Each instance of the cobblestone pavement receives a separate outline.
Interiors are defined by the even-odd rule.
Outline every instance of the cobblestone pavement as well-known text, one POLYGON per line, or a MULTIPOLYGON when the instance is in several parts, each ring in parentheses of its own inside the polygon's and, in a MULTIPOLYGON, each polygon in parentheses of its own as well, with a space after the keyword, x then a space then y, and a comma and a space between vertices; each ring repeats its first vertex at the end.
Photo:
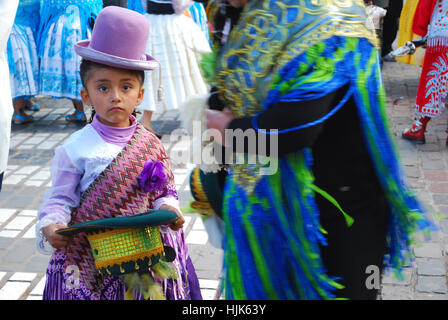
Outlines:
MULTIPOLYGON (((50 174, 49 169, 55 148, 63 143, 68 136, 81 127, 64 121, 65 114, 72 112, 71 102, 64 100, 52 100, 41 96, 38 100, 42 109, 34 114, 36 122, 22 126, 13 125, 11 147, 8 166, 0 196, 0 300, 41 299, 45 278, 45 270, 50 257, 39 254, 35 248, 34 226, 37 221, 37 212, 44 192, 50 185, 50 174)), ((412 188, 425 204, 433 216, 440 217, 436 222, 440 229, 432 233, 428 239, 419 234, 421 244, 414 248, 415 261, 405 269, 403 280, 399 281, 386 271, 383 278, 380 299, 448 299, 447 282, 446 256, 448 252, 448 172, 447 149, 445 145, 447 121, 446 114, 430 122, 428 128, 427 143, 423 145, 416 145, 400 138, 402 132, 411 122, 420 69, 397 62, 384 64, 383 70, 388 102, 387 111, 408 180, 412 188)), ((190 254, 197 271, 204 299, 217 299, 219 295, 219 284, 222 261, 222 251, 211 245, 199 215, 187 213, 185 232, 190 254)), ((154 129, 163 135, 162 141, 170 155, 180 152, 186 152, 189 148, 188 139, 181 138, 173 139, 169 135, 174 129, 179 127, 179 115, 175 112, 168 112, 154 115, 154 129)), ((192 164, 172 163, 181 205, 185 206, 191 200, 188 179, 192 164)))
POLYGON ((439 230, 431 233, 428 239, 419 233, 420 244, 414 246, 413 253, 415 258, 412 264, 404 271, 404 281, 397 281, 387 271, 382 282, 382 299, 448 299, 447 280, 448 226, 448 162, 446 140, 447 119, 448 115, 446 111, 438 118, 431 120, 427 128, 426 139, 426 144, 418 145, 401 138, 401 134, 405 129, 410 127, 413 117, 413 111, 420 73, 420 67, 411 66, 397 62, 383 64, 383 70, 387 99, 387 112, 391 121, 391 126, 396 138, 397 145, 407 178, 408 183, 428 210, 439 230))

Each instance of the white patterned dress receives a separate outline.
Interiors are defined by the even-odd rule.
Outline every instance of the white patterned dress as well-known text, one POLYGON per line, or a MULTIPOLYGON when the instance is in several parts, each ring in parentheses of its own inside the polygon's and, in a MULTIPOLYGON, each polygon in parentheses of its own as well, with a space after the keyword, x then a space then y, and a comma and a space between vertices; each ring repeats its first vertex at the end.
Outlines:
POLYGON ((157 71, 145 72, 145 93, 143 102, 138 109, 159 112, 178 109, 191 96, 208 94, 209 89, 201 73, 200 66, 201 55, 211 51, 210 45, 204 33, 195 21, 183 13, 192 5, 188 0, 153 0, 145 2, 147 6, 144 10, 141 0, 128 0, 128 7, 145 15, 150 25, 149 35, 146 52, 159 61, 161 66, 162 85, 164 90, 164 98, 161 103, 158 99, 157 91, 161 77, 157 71), (163 12, 154 13, 159 10, 163 12))
POLYGON ((35 37, 39 24, 39 18, 40 0, 20 0, 15 20, 8 42, 7 50, 10 75, 11 93, 13 100, 20 98, 30 98, 39 93, 38 83, 39 69, 35 37))
POLYGON ((42 0, 41 13, 41 22, 38 43, 39 58, 41 59, 40 70, 40 93, 55 98, 66 98, 81 101, 80 92, 82 85, 79 73, 79 69, 81 57, 76 54, 74 50, 74 44, 81 40, 90 39, 94 20, 102 8, 102 0, 42 0))

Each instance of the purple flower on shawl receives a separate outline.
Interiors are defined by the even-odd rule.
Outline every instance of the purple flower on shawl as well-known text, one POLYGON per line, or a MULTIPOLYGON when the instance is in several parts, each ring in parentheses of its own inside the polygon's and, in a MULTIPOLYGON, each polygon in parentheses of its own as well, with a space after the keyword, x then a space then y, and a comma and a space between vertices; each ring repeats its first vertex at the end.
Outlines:
POLYGON ((164 171, 163 164, 159 161, 151 161, 146 161, 143 169, 139 177, 140 181, 140 187, 146 192, 151 192, 155 190, 159 190, 163 188, 167 183, 167 178, 164 171))

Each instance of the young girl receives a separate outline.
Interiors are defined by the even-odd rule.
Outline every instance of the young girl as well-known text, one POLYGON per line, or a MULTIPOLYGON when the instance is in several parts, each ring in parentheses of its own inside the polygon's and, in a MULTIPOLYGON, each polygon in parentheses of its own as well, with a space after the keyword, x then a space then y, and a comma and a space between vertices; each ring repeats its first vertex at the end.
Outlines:
POLYGON ((75 47, 76 52, 83 57, 80 72, 84 87, 81 94, 84 103, 93 107, 95 111, 92 122, 72 135, 62 146, 56 149, 52 169, 53 184, 48 197, 39 212, 38 235, 38 247, 45 252, 50 246, 55 249, 47 270, 47 279, 43 299, 124 299, 126 288, 122 279, 114 276, 103 277, 95 270, 90 247, 82 234, 70 238, 54 233, 58 229, 81 222, 111 217, 128 216, 154 209, 166 209, 174 212, 180 217, 170 225, 160 227, 163 242, 176 250, 175 264, 178 275, 176 280, 168 279, 161 284, 167 299, 201 299, 200 291, 196 274, 188 254, 182 229, 184 221, 180 212, 173 176, 163 146, 156 136, 140 125, 132 114, 136 106, 142 102, 144 92, 143 83, 145 70, 153 70, 157 65, 154 59, 144 53, 149 27, 147 21, 142 15, 124 8, 111 6, 102 10, 95 25, 91 41, 81 41, 75 47), (161 169, 154 171, 149 170, 165 177, 166 183, 156 183, 149 189, 141 185, 142 172, 148 172, 148 164, 157 163, 161 169), (75 276, 79 278, 74 285, 70 280, 75 276))

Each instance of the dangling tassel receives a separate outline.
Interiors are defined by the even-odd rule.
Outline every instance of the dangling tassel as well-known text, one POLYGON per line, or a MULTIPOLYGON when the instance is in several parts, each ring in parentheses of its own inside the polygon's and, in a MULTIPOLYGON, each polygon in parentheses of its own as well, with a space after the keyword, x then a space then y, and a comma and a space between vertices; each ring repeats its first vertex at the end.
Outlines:
POLYGON ((315 185, 314 184, 310 184, 311 189, 315 192, 319 194, 326 199, 331 203, 337 208, 339 209, 339 210, 343 215, 346 221, 347 226, 349 227, 353 224, 354 220, 354 219, 345 212, 344 212, 342 208, 336 200, 330 195, 326 192, 315 185))
POLYGON ((130 274, 126 274, 123 276, 125 284, 127 289, 125 297, 126 300, 134 300, 135 298, 132 290, 136 290, 143 295, 144 299, 166 300, 166 296, 165 298, 162 287, 154 278, 158 280, 163 281, 170 278, 177 279, 178 277, 177 269, 172 262, 167 262, 160 259, 159 262, 152 266, 151 265, 151 270, 155 273, 155 278, 149 273, 140 274, 136 272, 130 274))
POLYGON ((126 300, 135 300, 133 292, 134 289, 138 289, 140 286, 139 282, 141 282, 137 273, 130 273, 132 274, 127 274, 123 276, 125 284, 127 289, 125 297, 126 300))
POLYGON ((144 274, 141 276, 142 284, 142 293, 145 299, 153 298, 155 300, 166 300, 166 298, 163 292, 162 286, 156 282, 150 274, 144 274))
POLYGON ((154 280, 154 278, 148 273, 143 274, 141 275, 137 273, 133 273, 131 274, 127 274, 123 276, 127 289, 125 297, 126 300, 134 300, 135 298, 133 292, 135 290, 142 294, 145 300, 151 298, 155 300, 166 300, 163 291, 162 286, 154 280))
POLYGON ((163 89, 162 85, 160 85, 157 91, 157 98, 159 102, 162 102, 164 98, 164 87, 163 89))
POLYGON ((134 293, 133 295, 133 290, 129 288, 128 288, 125 295, 125 300, 135 300, 134 293))
POLYGON ((157 61, 159 65, 159 86, 157 92, 157 100, 160 102, 162 102, 164 98, 164 89, 162 85, 162 67, 159 61, 157 61))
POLYGON ((166 262, 162 260, 159 260, 159 262, 151 267, 152 271, 156 274, 157 277, 163 280, 168 278, 177 279, 178 275, 177 270, 173 263, 166 262))

